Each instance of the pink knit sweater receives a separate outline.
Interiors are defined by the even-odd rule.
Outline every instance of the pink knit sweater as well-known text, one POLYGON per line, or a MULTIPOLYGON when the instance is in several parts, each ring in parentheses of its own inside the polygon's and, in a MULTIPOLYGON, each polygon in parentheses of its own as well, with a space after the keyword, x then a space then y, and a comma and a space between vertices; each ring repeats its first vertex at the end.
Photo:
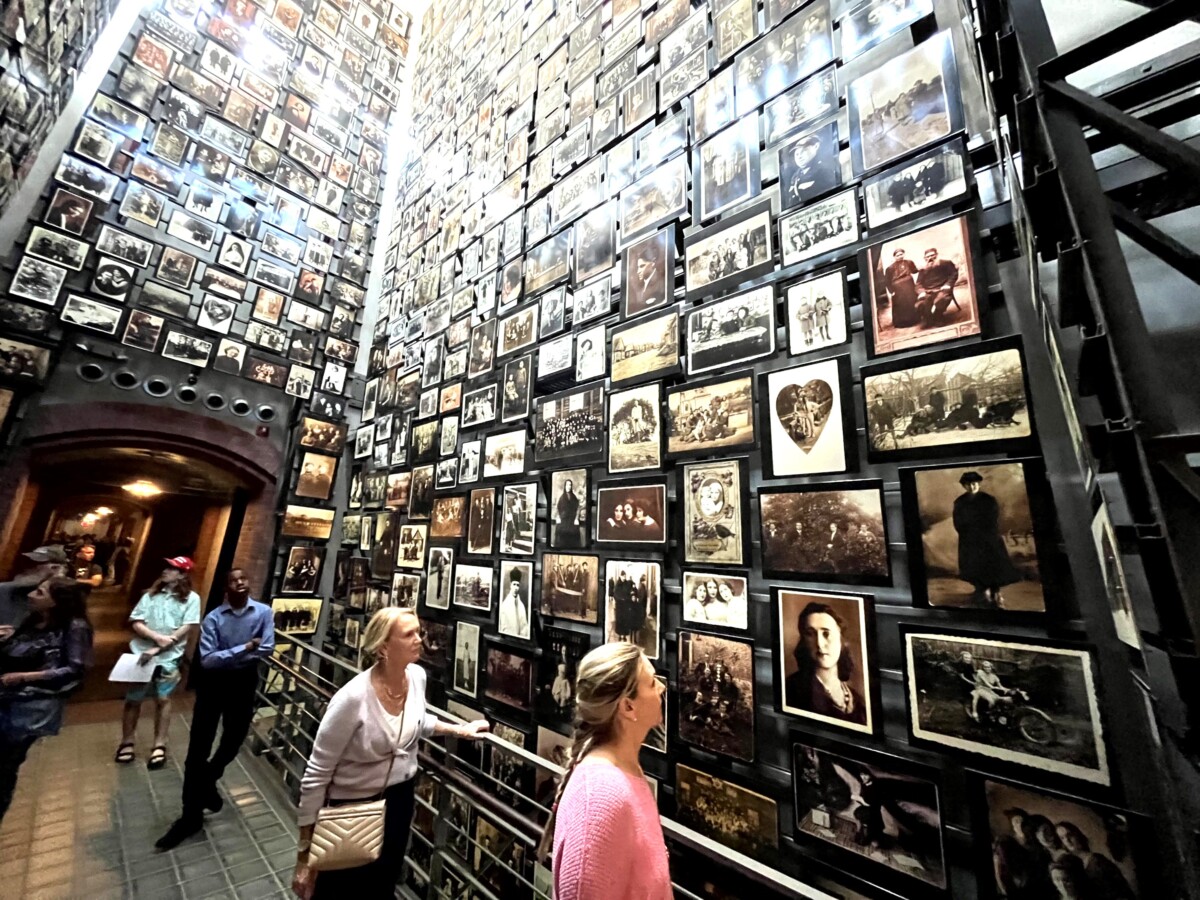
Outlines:
POLYGON ((555 826, 553 867, 556 900, 671 900, 673 895, 666 848, 656 802, 646 781, 602 760, 582 761, 571 776, 559 804, 555 826))

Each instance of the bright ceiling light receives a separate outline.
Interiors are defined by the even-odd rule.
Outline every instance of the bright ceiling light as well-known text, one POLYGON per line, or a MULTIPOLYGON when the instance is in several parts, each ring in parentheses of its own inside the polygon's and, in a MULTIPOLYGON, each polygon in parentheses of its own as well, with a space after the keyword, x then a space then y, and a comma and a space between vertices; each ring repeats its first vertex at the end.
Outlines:
POLYGON ((123 485, 123 490, 141 499, 144 499, 156 496, 162 493, 162 489, 155 484, 146 480, 140 479, 133 482, 123 485))

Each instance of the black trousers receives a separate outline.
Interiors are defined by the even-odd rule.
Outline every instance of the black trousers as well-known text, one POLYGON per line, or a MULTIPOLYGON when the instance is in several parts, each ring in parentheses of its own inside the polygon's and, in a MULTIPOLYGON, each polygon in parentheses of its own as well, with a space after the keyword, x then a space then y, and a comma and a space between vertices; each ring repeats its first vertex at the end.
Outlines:
POLYGON ((258 682, 258 668, 256 664, 242 669, 204 671, 198 683, 190 737, 186 759, 183 788, 183 818, 193 820, 202 819, 204 804, 227 766, 235 759, 248 733, 255 707, 255 693, 258 682), (212 748, 219 723, 222 729, 222 737, 214 754, 212 748))
POLYGON ((29 749, 37 739, 36 737, 11 738, 0 734, 0 821, 1 823, 11 803, 15 790, 19 768, 25 760, 29 749))
MULTIPOLYGON (((362 867, 317 873, 313 900, 392 900, 400 877, 414 813, 414 778, 391 786, 382 794, 386 802, 384 839, 380 859, 362 867)), ((340 805, 352 802, 364 802, 360 799, 352 801, 330 801, 330 805, 340 805)))

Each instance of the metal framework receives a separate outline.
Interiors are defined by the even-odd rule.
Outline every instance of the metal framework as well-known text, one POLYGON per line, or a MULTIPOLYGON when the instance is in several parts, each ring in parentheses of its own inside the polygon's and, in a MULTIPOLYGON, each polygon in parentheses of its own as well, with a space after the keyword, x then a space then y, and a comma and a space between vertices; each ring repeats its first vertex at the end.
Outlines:
POLYGON ((1200 632, 1200 572, 1195 551, 1200 545, 1200 481, 1188 457, 1200 450, 1200 436, 1182 427, 1173 407, 1176 392, 1194 390, 1194 385, 1173 386, 1162 377, 1157 350, 1118 236, 1119 232, 1192 281, 1200 284, 1200 255, 1145 220, 1150 215, 1195 206, 1200 175, 1200 149, 1163 131, 1195 115, 1200 57, 1174 57, 1097 96, 1067 81, 1073 74, 1197 15, 1194 0, 1142 3, 1152 8, 1132 21, 1060 55, 1056 50, 1040 0, 975 0, 978 45, 1013 159, 1019 160, 1026 241, 1044 262, 1057 261, 1057 314, 1045 322, 1047 333, 1056 342, 1063 334, 1079 345, 1077 391, 1098 401, 1103 421, 1086 429, 1096 472, 1115 475, 1125 512, 1116 529, 1123 550, 1140 559, 1140 578, 1130 579, 1130 593, 1144 649, 1128 654, 1135 679, 1147 686, 1168 750, 1147 753, 1147 763, 1178 783, 1162 785, 1168 802, 1157 822, 1173 884, 1189 896, 1200 896, 1194 842, 1177 798, 1195 795, 1199 705, 1196 637, 1200 632), (1119 199, 1109 196, 1093 154, 1120 145, 1138 155, 1143 177, 1178 187, 1179 202, 1139 205, 1136 184, 1124 184, 1119 199), (1186 712, 1175 717, 1165 710, 1174 707, 1186 712))

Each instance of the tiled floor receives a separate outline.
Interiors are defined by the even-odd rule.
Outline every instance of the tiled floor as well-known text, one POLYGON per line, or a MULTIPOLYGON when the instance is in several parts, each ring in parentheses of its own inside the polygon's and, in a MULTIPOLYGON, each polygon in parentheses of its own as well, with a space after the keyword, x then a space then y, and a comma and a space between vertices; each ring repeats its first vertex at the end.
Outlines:
POLYGON ((68 725, 58 736, 38 742, 21 771, 14 802, 0 827, 0 900, 70 900, 236 898, 289 897, 296 842, 293 807, 269 788, 266 794, 252 780, 252 772, 265 782, 271 775, 262 763, 245 753, 228 769, 219 786, 226 802, 221 813, 207 815, 205 831, 165 854, 153 846, 179 813, 182 761, 188 736, 186 718, 177 715, 172 728, 172 746, 180 757, 154 773, 144 767, 151 739, 148 704, 140 730, 139 760, 126 768, 111 761, 120 730, 116 722, 68 725))

